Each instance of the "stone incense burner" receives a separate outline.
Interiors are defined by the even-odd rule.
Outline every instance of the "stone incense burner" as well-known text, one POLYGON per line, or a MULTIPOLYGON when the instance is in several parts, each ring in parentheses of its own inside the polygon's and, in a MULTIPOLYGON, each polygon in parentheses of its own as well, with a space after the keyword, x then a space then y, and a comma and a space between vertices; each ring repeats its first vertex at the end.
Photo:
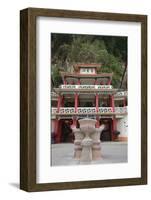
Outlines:
POLYGON ((100 135, 103 129, 104 129, 104 125, 102 125, 98 128, 95 128, 95 125, 97 121, 94 119, 85 118, 80 120, 79 119, 80 128, 72 127, 75 138, 74 143, 75 148, 74 149, 74 157, 75 159, 79 159, 81 164, 84 164, 91 163, 91 161, 101 159, 101 146, 100 135))

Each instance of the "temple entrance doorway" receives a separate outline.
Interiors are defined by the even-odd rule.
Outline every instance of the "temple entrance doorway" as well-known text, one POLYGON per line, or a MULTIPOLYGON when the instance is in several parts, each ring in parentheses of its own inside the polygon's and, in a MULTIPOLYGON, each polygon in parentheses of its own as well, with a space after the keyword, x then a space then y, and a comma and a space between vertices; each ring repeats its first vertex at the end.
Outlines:
POLYGON ((100 124, 104 124, 105 125, 105 129, 103 130, 101 134, 100 139, 102 142, 105 141, 112 141, 112 119, 106 118, 102 118, 104 119, 100 119, 100 124))
POLYGON ((70 119, 61 119, 60 127, 61 126, 60 128, 62 129, 60 129, 61 133, 61 142, 64 143, 73 143, 74 139, 74 136, 71 128, 72 120, 70 119))

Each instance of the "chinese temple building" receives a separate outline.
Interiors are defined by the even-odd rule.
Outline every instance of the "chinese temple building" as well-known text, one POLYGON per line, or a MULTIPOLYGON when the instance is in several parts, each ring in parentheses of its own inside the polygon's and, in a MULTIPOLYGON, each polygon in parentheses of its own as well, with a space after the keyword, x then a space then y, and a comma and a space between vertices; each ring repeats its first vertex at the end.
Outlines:
POLYGON ((52 142, 56 143, 67 142, 72 142, 74 138, 71 127, 72 126, 80 127, 79 126, 78 120, 86 117, 95 119, 97 120, 96 127, 98 127, 102 124, 105 124, 105 128, 101 135, 101 141, 127 141, 128 134, 127 117, 127 91, 123 91, 112 87, 112 79, 113 73, 104 73, 100 72, 101 66, 100 64, 89 64, 77 64, 73 66, 73 72, 60 72, 62 79, 62 84, 57 88, 53 88, 53 91, 51 95, 51 111, 52 115, 51 120, 51 126, 52 142))

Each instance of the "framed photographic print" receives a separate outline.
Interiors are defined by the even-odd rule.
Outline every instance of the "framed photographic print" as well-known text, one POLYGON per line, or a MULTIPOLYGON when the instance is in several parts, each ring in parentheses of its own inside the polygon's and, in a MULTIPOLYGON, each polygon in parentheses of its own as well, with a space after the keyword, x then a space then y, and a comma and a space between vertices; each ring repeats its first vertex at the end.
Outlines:
POLYGON ((45 9, 35 8, 28 8, 20 11, 20 188, 26 191, 39 191, 104 187, 147 184, 147 15, 141 15, 64 10, 45 9))

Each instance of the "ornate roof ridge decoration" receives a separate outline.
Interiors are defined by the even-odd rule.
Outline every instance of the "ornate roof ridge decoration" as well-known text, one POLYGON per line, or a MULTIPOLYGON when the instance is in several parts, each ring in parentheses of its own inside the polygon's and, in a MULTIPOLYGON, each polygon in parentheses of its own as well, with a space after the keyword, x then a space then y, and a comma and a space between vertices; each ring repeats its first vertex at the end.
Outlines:
POLYGON ((75 70, 75 71, 79 70, 77 69, 81 67, 87 67, 85 68, 92 67, 90 68, 94 67, 92 68, 97 68, 98 71, 98 68, 102 66, 102 64, 100 63, 77 63, 73 65, 73 67, 75 70))

